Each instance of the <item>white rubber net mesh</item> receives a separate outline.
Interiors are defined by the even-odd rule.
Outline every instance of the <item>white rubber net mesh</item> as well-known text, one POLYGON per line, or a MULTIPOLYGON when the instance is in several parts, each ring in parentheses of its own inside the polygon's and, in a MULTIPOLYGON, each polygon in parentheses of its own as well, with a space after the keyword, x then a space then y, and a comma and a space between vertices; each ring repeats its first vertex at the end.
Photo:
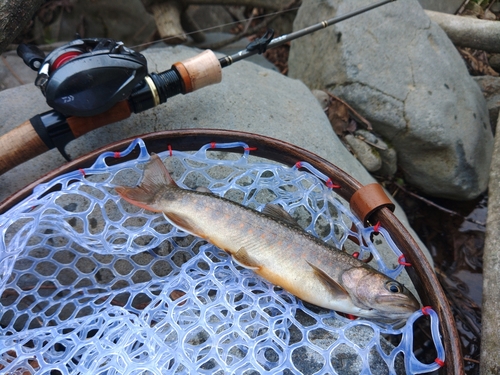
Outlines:
MULTIPOLYGON (((143 163, 150 158, 143 142, 137 139, 122 154, 104 153, 91 168, 69 173, 37 187, 32 195, 0 217, 0 374, 129 374, 226 373, 249 374, 268 373, 297 374, 383 374, 426 373, 438 369, 445 356, 439 335, 437 315, 430 309, 415 312, 403 328, 382 327, 362 319, 352 320, 333 312, 306 303, 233 263, 226 253, 169 225, 162 215, 140 209, 120 200, 113 188, 118 185, 135 185, 140 179, 143 163), (416 359, 413 340, 414 322, 423 319, 428 319, 433 338, 432 345, 437 361, 425 364, 416 359), (127 155, 137 146, 140 150, 139 158, 108 167, 106 158, 127 155)), ((215 193, 259 210, 268 202, 280 203, 308 231, 345 251, 358 252, 361 260, 373 254, 372 265, 396 279, 404 267, 397 261, 401 253, 382 227, 376 237, 372 228, 364 228, 335 193, 330 180, 305 163, 289 167, 250 157, 248 145, 241 143, 207 145, 196 152, 165 151, 160 155, 180 187, 188 188, 206 186, 215 193), (239 154, 212 150, 236 147, 244 151, 239 154)))

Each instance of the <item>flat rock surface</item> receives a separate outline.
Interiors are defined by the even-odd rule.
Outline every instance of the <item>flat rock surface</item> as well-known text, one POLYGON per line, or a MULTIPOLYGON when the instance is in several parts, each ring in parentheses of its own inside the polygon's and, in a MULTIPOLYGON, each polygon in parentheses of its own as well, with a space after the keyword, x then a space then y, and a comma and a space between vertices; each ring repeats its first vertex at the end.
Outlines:
MULTIPOLYGON (((399 167, 405 172, 405 180, 430 195, 454 199, 473 199, 486 190, 493 143, 486 102, 478 86, 470 76, 462 59, 444 32, 426 16, 417 0, 399 0, 292 42, 289 61, 289 76, 303 80, 312 89, 326 89, 345 100, 370 121, 376 131, 397 150, 399 167)), ((297 30, 313 23, 318 19, 324 19, 348 13, 368 4, 368 1, 331 0, 319 3, 313 0, 304 0, 293 26, 297 30)))

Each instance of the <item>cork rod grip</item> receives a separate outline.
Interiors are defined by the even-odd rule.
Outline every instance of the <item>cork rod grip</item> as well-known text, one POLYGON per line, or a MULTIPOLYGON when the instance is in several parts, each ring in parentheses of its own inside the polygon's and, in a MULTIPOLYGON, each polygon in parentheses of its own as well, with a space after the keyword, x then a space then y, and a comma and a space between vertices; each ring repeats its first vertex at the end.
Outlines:
POLYGON ((0 175, 21 164, 49 150, 49 149, 37 134, 29 120, 0 137, 0 175))
POLYGON ((213 84, 220 83, 222 79, 222 68, 218 59, 212 50, 205 50, 205 51, 193 57, 183 61, 175 63, 172 67, 178 72, 183 82, 184 88, 183 95, 213 84))

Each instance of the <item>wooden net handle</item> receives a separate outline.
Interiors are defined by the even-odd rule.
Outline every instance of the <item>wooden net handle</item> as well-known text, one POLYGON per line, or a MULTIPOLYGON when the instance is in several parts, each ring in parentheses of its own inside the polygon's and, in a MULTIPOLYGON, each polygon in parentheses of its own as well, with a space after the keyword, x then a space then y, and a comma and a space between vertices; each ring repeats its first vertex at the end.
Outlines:
POLYGON ((49 150, 49 149, 38 135, 29 120, 0 137, 0 175, 4 173, 18 165, 23 163, 49 150))

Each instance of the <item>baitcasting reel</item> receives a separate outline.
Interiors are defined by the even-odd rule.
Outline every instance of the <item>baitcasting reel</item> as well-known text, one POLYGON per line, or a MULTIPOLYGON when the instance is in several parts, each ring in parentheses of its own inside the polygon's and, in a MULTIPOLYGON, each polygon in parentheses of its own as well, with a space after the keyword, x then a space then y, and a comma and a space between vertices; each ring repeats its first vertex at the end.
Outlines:
POLYGON ((38 72, 35 85, 39 87, 46 98, 47 104, 59 112, 67 116, 93 116, 107 111, 118 102, 128 98, 137 84, 144 79, 147 74, 147 62, 144 56, 126 47, 120 42, 105 38, 87 38, 75 40, 55 50, 45 57, 44 53, 35 46, 20 44, 17 51, 27 65, 38 72))

